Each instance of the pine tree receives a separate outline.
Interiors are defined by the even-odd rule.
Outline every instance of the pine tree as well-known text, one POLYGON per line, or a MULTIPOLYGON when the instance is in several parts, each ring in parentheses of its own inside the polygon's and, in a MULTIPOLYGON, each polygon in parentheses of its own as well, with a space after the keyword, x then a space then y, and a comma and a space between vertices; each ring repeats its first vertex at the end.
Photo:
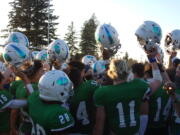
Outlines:
POLYGON ((87 21, 85 21, 83 28, 82 26, 81 35, 81 39, 80 44, 79 44, 82 56, 87 55, 87 54, 97 56, 97 49, 96 42, 94 34, 97 27, 98 23, 94 14, 93 14, 91 18, 87 21))
POLYGON ((69 46, 71 59, 75 59, 74 58, 77 54, 78 53, 78 49, 76 45, 77 45, 77 41, 76 32, 74 27, 74 23, 72 21, 71 23, 68 27, 68 31, 65 35, 64 40, 65 38, 65 42, 66 40, 68 45, 69 46))
POLYGON ((52 6, 49 2, 52 0, 13 0, 15 1, 8 3, 11 5, 12 9, 9 13, 9 16, 8 31, 18 31, 22 32, 27 36, 29 40, 31 45, 36 46, 47 45, 48 43, 48 21, 49 23, 49 38, 51 43, 52 39, 56 39, 56 35, 55 33, 56 29, 56 25, 58 25, 59 24, 54 21, 58 19, 58 16, 53 15, 53 11, 52 6))

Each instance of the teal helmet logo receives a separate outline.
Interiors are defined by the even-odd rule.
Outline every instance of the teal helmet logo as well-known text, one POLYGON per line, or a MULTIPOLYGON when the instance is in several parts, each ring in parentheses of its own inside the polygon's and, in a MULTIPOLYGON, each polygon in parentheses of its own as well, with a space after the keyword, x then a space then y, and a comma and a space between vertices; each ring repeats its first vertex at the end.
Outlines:
POLYGON ((66 77, 61 77, 57 80, 57 84, 60 85, 67 85, 69 81, 66 77))
POLYGON ((59 45, 60 45, 59 43, 55 44, 54 48, 55 52, 55 53, 60 54, 60 49, 59 45))
POLYGON ((4 59, 8 62, 11 62, 12 61, 11 57, 7 54, 5 54, 7 53, 3 54, 4 59))
POLYGON ((13 34, 12 39, 13 42, 18 43, 19 43, 18 36, 17 38, 16 34, 13 34))
POLYGON ((41 58, 41 60, 46 60, 47 58, 47 54, 43 54, 41 58))
POLYGON ((159 36, 161 36, 161 29, 157 26, 153 25, 153 32, 157 34, 159 36))

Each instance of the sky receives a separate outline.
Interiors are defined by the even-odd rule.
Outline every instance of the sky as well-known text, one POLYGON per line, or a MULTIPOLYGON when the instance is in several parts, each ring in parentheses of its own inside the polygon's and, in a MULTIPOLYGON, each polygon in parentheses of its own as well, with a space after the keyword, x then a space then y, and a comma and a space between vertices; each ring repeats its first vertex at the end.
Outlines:
MULTIPOLYGON (((59 38, 63 39, 68 27, 73 20, 75 27, 78 34, 80 34, 81 27, 83 26, 84 21, 88 20, 94 12, 100 24, 109 23, 116 28, 119 34, 120 41, 122 45, 122 47, 118 53, 121 57, 127 51, 130 57, 135 58, 139 60, 143 60, 146 58, 145 54, 139 46, 137 42, 136 37, 134 34, 139 25, 143 23, 143 21, 148 20, 154 21, 158 23, 161 27, 163 32, 163 36, 161 46, 163 49, 164 39, 166 34, 171 31, 175 29, 180 29, 180 19, 179 14, 180 4, 180 0, 52 0, 51 2, 54 6, 53 8, 55 9, 54 14, 59 16, 59 19, 56 21, 59 23, 58 28, 57 34, 59 35, 59 38)), ((0 24, 0 30, 6 27, 8 23, 8 14, 11 9, 8 3, 14 0, 1 0, 0 9, 1 9, 0 14, 1 19, 0 24)), ((0 39, 0 44, 4 44, 4 39, 0 39)))

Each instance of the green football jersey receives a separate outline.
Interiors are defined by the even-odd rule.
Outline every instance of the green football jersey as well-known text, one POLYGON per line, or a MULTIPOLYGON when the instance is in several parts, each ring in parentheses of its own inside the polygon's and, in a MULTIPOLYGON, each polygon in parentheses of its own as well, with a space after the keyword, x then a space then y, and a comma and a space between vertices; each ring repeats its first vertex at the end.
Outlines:
POLYGON ((109 125, 109 128, 116 134, 129 135, 133 135, 137 133, 139 129, 140 123, 140 108, 141 104, 143 101, 144 97, 146 97, 150 94, 150 90, 148 84, 145 82, 139 79, 134 79, 133 81, 129 82, 125 82, 121 84, 109 86, 105 86, 95 91, 94 97, 95 103, 97 107, 103 106, 105 108, 106 116, 107 121, 109 125))
POLYGON ((74 94, 72 98, 71 97, 70 106, 70 111, 75 119, 75 125, 72 132, 79 133, 84 133, 86 134, 92 132, 93 125, 94 119, 94 115, 95 109, 93 103, 93 97, 94 91, 100 86, 94 81, 90 80, 82 83, 76 88, 74 90, 74 94))
POLYGON ((10 85, 10 89, 9 89, 11 94, 15 97, 16 96, 16 92, 17 88, 21 85, 24 85, 24 82, 21 80, 15 80, 17 81, 13 81, 10 85))
MULTIPOLYGON (((28 93, 26 88, 24 84, 24 83, 20 85, 19 85, 16 90, 16 98, 19 99, 27 99, 28 97, 28 93)), ((32 86, 34 90, 38 90, 38 83, 32 83, 32 86)))
MULTIPOLYGON (((23 121, 21 121, 19 131, 20 129, 20 132, 24 133, 28 134, 26 133, 31 133, 32 125, 30 121, 30 119, 28 113, 27 107, 23 107, 25 108, 20 108, 21 117, 23 121)), ((19 99, 27 99, 29 95, 28 94, 27 90, 23 82, 22 84, 21 84, 17 87, 16 94, 16 98, 19 99)), ((38 83, 32 83, 32 86, 34 90, 38 90, 38 83)))
MULTIPOLYGON (((180 118, 177 114, 174 108, 173 111, 172 116, 173 114, 172 119, 172 123, 173 121, 172 126, 172 134, 175 135, 180 135, 180 118)), ((176 92, 179 96, 180 94, 180 89, 177 89, 176 92)))
POLYGON ((51 134, 51 132, 55 131, 63 131, 73 126, 74 124, 74 120, 72 116, 68 110, 63 107, 59 104, 48 104, 43 102, 39 97, 39 93, 38 91, 34 91, 28 98, 28 106, 29 114, 31 117, 33 122, 33 126, 32 133, 34 135, 40 135, 38 134, 44 135, 51 134))
POLYGON ((8 105, 12 99, 12 97, 10 93, 6 90, 0 90, 0 133, 5 132, 9 132, 10 130, 10 111, 9 109, 5 109, 8 105))
POLYGON ((171 106, 171 100, 165 90, 161 89, 163 88, 161 86, 156 92, 151 95, 149 102, 149 115, 148 128, 162 128, 166 126, 166 123, 165 123, 167 119, 170 112, 171 106))

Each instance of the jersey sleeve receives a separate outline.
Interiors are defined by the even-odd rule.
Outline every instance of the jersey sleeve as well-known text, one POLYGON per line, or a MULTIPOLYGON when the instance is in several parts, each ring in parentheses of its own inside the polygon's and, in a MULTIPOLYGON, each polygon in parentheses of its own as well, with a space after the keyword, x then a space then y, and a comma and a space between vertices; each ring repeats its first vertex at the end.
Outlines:
POLYGON ((102 88, 97 89, 94 94, 94 102, 95 106, 100 107, 101 106, 105 106, 105 92, 104 87, 100 87, 102 88))
POLYGON ((0 92, 0 110, 5 109, 7 107, 8 107, 9 104, 11 104, 12 97, 10 93, 4 90, 3 90, 1 91, 0 92))
POLYGON ((63 131, 73 126, 74 126, 74 120, 71 114, 64 108, 65 109, 62 109, 56 110, 54 116, 53 114, 49 121, 50 123, 47 125, 50 127, 46 127, 52 132, 56 132, 63 131))
POLYGON ((14 81, 10 84, 10 88, 9 89, 11 94, 15 97, 16 95, 16 91, 19 85, 21 85, 23 83, 22 80, 16 80, 18 81, 14 81))

